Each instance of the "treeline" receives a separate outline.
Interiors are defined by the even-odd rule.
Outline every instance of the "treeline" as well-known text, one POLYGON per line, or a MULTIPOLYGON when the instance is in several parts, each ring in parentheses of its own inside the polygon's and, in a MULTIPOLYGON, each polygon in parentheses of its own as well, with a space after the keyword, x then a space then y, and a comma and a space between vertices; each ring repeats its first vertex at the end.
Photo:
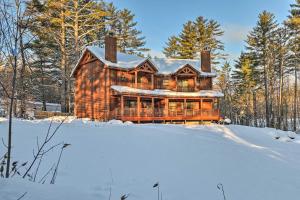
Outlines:
POLYGON ((113 3, 108 3, 104 1, 88 0, 83 1, 73 0, 0 0, 0 94, 1 100, 7 107, 9 111, 10 104, 13 100, 13 111, 16 116, 22 117, 26 117, 26 101, 37 101, 43 103, 43 110, 46 110, 46 103, 61 103, 63 112, 71 112, 72 106, 72 80, 70 76, 71 71, 78 60, 81 53, 86 46, 93 45, 104 46, 104 37, 109 31, 113 31, 118 39, 118 51, 142 56, 149 49, 145 48, 145 38, 140 30, 136 28, 137 23, 134 19, 135 15, 128 9, 117 9, 113 3))
POLYGON ((235 62, 233 67, 227 60, 227 56, 224 52, 224 45, 221 39, 224 33, 220 25, 217 21, 199 17, 192 21, 185 23, 179 35, 170 37, 166 43, 163 53, 167 58, 199 59, 199 53, 207 47, 211 51, 215 70, 219 71, 219 76, 217 80, 217 86, 225 95, 221 102, 221 110, 223 115, 230 118, 234 123, 239 124, 266 127, 273 127, 285 130, 296 130, 300 123, 300 99, 298 83, 299 79, 298 74, 300 70, 300 0, 296 0, 291 6, 289 15, 285 21, 281 23, 277 22, 274 14, 265 11, 260 14, 256 25, 247 36, 245 50, 235 62), (220 67, 216 66, 219 63, 225 63, 220 67))
POLYGON ((300 99, 298 83, 299 79, 298 74, 300 70, 300 0, 296 0, 295 4, 292 4, 289 15, 285 21, 281 23, 277 22, 275 17, 272 13, 265 11, 260 14, 256 25, 249 33, 246 40, 245 51, 241 54, 233 67, 229 63, 225 63, 220 71, 220 76, 218 79, 218 85, 222 90, 225 95, 221 106, 223 114, 232 119, 234 123, 253 126, 269 127, 273 127, 284 130, 295 130, 299 128, 300 120, 300 116, 299 107, 300 99))

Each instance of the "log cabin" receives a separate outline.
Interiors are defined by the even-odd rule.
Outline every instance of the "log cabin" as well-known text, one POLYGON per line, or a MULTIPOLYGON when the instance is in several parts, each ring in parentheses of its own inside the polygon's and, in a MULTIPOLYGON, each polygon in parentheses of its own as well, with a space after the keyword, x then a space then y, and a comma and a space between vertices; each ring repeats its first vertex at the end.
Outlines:
POLYGON ((114 119, 139 123, 146 122, 161 122, 165 123, 172 122, 189 122, 216 121, 220 120, 219 102, 219 98, 223 96, 221 92, 213 90, 213 79, 217 74, 211 70, 211 64, 210 51, 205 51, 201 52, 201 60, 154 58, 156 59, 145 58, 117 52, 117 40, 111 33, 105 37, 105 48, 90 46, 86 47, 80 59, 72 71, 71 75, 75 80, 75 99, 74 112, 76 117, 81 118, 89 118, 93 120, 107 121, 114 119))

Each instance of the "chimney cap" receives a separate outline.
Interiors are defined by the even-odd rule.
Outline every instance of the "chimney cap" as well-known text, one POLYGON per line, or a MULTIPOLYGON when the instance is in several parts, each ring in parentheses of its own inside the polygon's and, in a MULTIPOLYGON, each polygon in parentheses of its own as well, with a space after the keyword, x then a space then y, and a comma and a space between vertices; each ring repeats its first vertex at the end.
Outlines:
POLYGON ((111 30, 110 31, 109 30, 107 35, 111 37, 114 37, 115 36, 115 32, 111 30))
POLYGON ((209 45, 206 45, 203 50, 206 51, 211 51, 211 49, 209 45))

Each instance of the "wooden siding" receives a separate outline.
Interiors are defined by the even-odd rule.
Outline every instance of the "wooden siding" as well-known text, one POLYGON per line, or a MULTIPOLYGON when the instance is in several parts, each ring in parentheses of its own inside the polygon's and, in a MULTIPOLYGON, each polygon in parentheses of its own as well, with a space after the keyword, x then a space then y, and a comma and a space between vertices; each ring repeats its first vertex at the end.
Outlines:
POLYGON ((200 97, 196 100, 199 102, 194 102, 196 98, 171 98, 136 96, 130 97, 135 101, 140 103, 132 104, 133 108, 130 108, 137 114, 134 116, 126 116, 121 113, 126 114, 126 99, 111 89, 111 85, 119 85, 145 89, 167 89, 175 91, 190 92, 202 90, 212 90, 212 78, 200 78, 196 72, 188 66, 183 68, 177 74, 163 75, 157 75, 151 63, 146 62, 139 66, 134 70, 130 71, 123 69, 115 68, 111 68, 105 65, 91 54, 87 52, 85 56, 81 59, 79 66, 74 74, 75 80, 75 108, 74 106, 75 115, 79 118, 87 118, 106 121, 112 119, 139 121, 168 120, 219 120, 219 110, 213 107, 213 101, 209 102, 202 101, 200 97), (185 107, 182 112, 182 105, 179 104, 174 115, 174 110, 170 109, 169 101, 176 101, 184 103, 185 107), (192 105, 192 109, 188 108, 187 104, 192 105), (191 112, 198 114, 186 115, 191 112))

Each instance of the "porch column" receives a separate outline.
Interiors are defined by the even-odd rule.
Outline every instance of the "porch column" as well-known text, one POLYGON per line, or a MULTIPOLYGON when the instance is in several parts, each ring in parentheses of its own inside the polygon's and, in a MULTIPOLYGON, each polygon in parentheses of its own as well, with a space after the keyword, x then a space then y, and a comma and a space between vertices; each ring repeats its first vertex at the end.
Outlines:
POLYGON ((167 98, 164 99, 165 103, 165 109, 164 107, 165 111, 165 116, 166 116, 170 115, 168 114, 169 110, 169 99, 167 98))
POLYGON ((140 117, 140 112, 141 108, 140 101, 140 96, 138 96, 137 99, 137 116, 140 117))
POLYGON ((154 102, 154 98, 153 97, 151 98, 152 102, 152 112, 153 112, 152 116, 154 117, 155 109, 154 102))
POLYGON ((151 80, 152 86, 151 86, 153 91, 154 87, 154 74, 151 75, 151 80))
POLYGON ((186 116, 186 110, 187 108, 186 103, 186 99, 184 99, 184 116, 186 116))
POLYGON ((194 80, 194 89, 196 92, 197 88, 197 77, 195 75, 194 80))
POLYGON ((175 89, 177 92, 177 76, 175 76, 175 89))
POLYGON ((122 94, 121 96, 121 117, 123 117, 124 113, 124 98, 122 94))
POLYGON ((200 113, 202 117, 203 105, 203 99, 201 97, 200 102, 200 113))
POLYGON ((135 88, 137 88, 137 83, 138 85, 137 81, 138 83, 138 73, 139 72, 135 71, 135 88))

